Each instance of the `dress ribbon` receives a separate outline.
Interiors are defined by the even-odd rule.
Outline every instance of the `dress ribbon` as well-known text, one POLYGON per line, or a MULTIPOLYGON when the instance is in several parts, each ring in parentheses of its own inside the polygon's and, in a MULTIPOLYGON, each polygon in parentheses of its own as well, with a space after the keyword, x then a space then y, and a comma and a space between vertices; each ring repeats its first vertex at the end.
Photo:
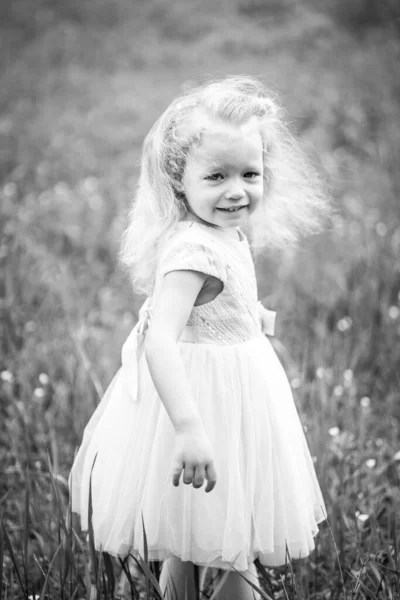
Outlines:
POLYGON ((142 306, 139 311, 139 318, 138 322, 129 335, 122 348, 121 355, 122 364, 121 371, 123 377, 129 394, 134 401, 137 401, 140 396, 140 374, 139 364, 144 352, 144 346, 145 336, 147 332, 151 315, 152 306, 151 297, 148 297, 142 306))
POLYGON ((274 336, 275 329, 276 313, 275 311, 272 311, 265 308, 259 300, 258 303, 258 313, 262 332, 267 335, 274 336))

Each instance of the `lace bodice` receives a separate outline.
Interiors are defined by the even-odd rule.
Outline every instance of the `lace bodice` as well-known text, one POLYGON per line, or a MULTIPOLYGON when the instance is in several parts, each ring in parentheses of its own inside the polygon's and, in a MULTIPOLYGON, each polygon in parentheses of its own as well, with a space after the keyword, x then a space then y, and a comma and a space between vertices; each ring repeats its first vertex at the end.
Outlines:
POLYGON ((215 277, 223 283, 223 289, 212 301, 193 307, 186 327, 180 341, 213 343, 225 345, 247 341, 261 334, 260 307, 257 301, 257 286, 254 265, 247 239, 241 232, 241 240, 233 238, 225 232, 194 222, 180 222, 172 236, 161 251, 157 270, 153 300, 155 301, 164 275, 169 272, 179 270, 195 270, 215 277))

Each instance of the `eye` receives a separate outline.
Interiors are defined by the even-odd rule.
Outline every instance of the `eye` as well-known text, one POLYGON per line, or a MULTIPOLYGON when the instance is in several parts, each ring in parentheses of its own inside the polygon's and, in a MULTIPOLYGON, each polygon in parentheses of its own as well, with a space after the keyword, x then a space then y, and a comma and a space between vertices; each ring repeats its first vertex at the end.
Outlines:
POLYGON ((250 172, 246 172, 244 175, 245 178, 252 179, 258 177, 260 174, 258 172, 252 171, 248 171, 250 172))
POLYGON ((222 173, 215 173, 208 175, 204 178, 207 180, 214 181, 218 181, 222 179, 223 179, 223 177, 222 173))

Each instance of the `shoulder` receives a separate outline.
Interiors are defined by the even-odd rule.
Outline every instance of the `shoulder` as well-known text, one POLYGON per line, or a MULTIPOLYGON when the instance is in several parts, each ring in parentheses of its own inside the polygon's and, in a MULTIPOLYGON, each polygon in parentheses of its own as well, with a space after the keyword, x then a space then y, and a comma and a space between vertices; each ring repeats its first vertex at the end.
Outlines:
POLYGON ((171 271, 184 270, 189 270, 198 271, 217 278, 225 282, 226 280, 226 262, 220 247, 216 240, 206 228, 196 226, 196 224, 186 223, 180 223, 176 229, 162 245, 160 249, 158 264, 158 271, 162 276, 171 271))

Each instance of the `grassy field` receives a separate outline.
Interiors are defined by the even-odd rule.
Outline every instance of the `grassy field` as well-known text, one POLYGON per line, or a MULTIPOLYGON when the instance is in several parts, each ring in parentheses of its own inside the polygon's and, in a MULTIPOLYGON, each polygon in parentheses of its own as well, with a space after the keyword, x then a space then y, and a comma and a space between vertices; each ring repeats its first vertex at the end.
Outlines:
POLYGON ((400 74, 399 10, 395 1, 293 0, 114 1, 4 0, 0 9, 0 141, 1 259, 0 458, 0 598, 111 598, 115 571, 115 598, 148 597, 154 580, 145 561, 122 566, 102 556, 99 563, 69 514, 67 477, 86 422, 118 366, 121 346, 134 323, 143 298, 135 297, 115 258, 137 179, 141 141, 156 117, 184 87, 218 74, 248 73, 263 77, 281 96, 292 124, 329 181, 338 207, 331 230, 306 242, 287 258, 264 256, 256 262, 261 300, 278 312, 277 351, 287 371, 305 428, 327 505, 329 524, 322 525, 314 557, 281 569, 265 569, 262 579, 266 597, 314 599, 399 599, 400 435, 400 74))

